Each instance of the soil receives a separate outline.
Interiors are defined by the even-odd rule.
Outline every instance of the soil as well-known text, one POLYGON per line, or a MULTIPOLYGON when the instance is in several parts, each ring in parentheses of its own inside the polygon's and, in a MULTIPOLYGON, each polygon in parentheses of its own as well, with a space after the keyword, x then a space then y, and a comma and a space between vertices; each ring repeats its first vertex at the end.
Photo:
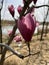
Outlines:
MULTIPOLYGON (((36 36, 38 35, 33 36, 30 43, 30 51, 31 55, 26 57, 23 59, 22 59, 15 55, 11 52, 9 50, 7 51, 4 63, 4 65, 49 65, 49 32, 46 36, 44 35, 43 34, 43 39, 44 40, 40 41, 40 35, 36 36), (39 52, 39 53, 38 54, 38 52, 39 52)), ((25 56, 29 54, 28 47, 27 48, 27 44, 24 40, 21 42, 22 44, 19 48, 18 44, 20 43, 15 43, 13 40, 10 46, 16 51, 20 52, 21 54, 25 56)), ((8 37, 7 36, 3 36, 3 42, 7 42, 8 37)))

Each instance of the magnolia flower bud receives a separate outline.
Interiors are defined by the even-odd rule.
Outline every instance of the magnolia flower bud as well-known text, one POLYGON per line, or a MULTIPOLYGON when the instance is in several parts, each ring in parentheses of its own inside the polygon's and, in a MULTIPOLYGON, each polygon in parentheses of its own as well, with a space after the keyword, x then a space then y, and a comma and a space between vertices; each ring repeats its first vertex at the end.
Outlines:
POLYGON ((25 40, 26 41, 28 42, 31 41, 32 36, 35 30, 36 26, 35 20, 33 18, 29 12, 26 16, 21 18, 18 22, 18 28, 21 34, 25 40))
POLYGON ((8 32, 9 37, 12 33, 12 30, 11 30, 9 31, 8 32))
POLYGON ((21 36, 15 36, 13 40, 16 42, 18 42, 22 41, 21 36))
POLYGON ((22 10, 22 8, 20 4, 17 9, 18 13, 20 14, 22 10))
POLYGON ((40 24, 37 20, 36 22, 36 26, 37 28, 40 24))
POLYGON ((9 8, 8 9, 11 15, 14 17, 15 9, 14 11, 14 6, 12 5, 7 7, 9 8))

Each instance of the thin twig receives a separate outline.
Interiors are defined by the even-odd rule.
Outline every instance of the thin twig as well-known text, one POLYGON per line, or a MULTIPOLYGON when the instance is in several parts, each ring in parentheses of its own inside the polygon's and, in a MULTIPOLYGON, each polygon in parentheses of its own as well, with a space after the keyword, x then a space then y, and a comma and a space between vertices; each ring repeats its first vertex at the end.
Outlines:
MULTIPOLYGON (((42 40, 42 38, 44 31, 45 20, 47 19, 48 12, 49 10, 49 6, 45 17, 44 18, 43 26, 42 29, 40 41, 42 40)), ((49 2, 49 1, 48 0, 48 2, 49 2)))
POLYGON ((25 15, 31 11, 32 11, 33 8, 38 8, 45 7, 49 7, 49 5, 39 5, 41 6, 32 5, 24 15, 25 15))
POLYGON ((0 46, 2 46, 6 47, 7 50, 9 50, 14 54, 23 59, 24 56, 19 53, 18 51, 14 51, 11 47, 5 44, 1 44, 0 42, 0 46))
POLYGON ((25 58, 31 55, 35 55, 40 53, 40 51, 37 52, 32 54, 30 54, 26 56, 23 57, 25 58))

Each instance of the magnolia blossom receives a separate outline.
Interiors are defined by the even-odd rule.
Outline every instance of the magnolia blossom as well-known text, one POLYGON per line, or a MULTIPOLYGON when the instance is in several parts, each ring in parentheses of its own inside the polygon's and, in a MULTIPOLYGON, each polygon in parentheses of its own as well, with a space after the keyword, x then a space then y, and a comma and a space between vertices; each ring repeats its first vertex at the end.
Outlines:
POLYGON ((22 41, 21 36, 15 36, 13 40, 15 41, 13 42, 17 42, 22 41))
POLYGON ((14 6, 12 5, 7 7, 9 8, 8 9, 11 15, 14 17, 15 9, 14 11, 14 6))
POLYGON ((8 32, 9 37, 12 33, 12 30, 11 30, 9 31, 8 32))
POLYGON ((36 24, 33 18, 29 12, 26 16, 21 18, 18 22, 18 28, 21 34, 25 40, 25 41, 29 41, 27 42, 31 41, 31 39, 36 27, 36 24))
POLYGON ((36 26, 37 28, 40 24, 37 20, 36 22, 36 26))
POLYGON ((17 42, 19 47, 23 46, 22 45, 22 43, 21 40, 22 42, 21 36, 15 36, 13 40, 15 41, 13 42, 17 42))
POLYGON ((17 9, 18 13, 20 14, 22 10, 22 8, 20 4, 17 9))

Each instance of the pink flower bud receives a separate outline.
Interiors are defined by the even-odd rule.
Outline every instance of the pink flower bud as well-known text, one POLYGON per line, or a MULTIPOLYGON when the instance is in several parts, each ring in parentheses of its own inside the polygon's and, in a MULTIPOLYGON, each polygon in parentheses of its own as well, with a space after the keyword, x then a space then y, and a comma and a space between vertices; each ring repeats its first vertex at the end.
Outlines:
POLYGON ((17 9, 18 13, 20 14, 22 10, 22 8, 20 4, 17 9))
POLYGON ((9 37, 12 33, 11 29, 9 32, 8 30, 8 32, 9 37))
POLYGON ((40 24, 37 20, 36 22, 36 26, 37 28, 40 24))
POLYGON ((22 41, 21 36, 15 36, 13 40, 16 42, 22 41))
POLYGON ((7 7, 9 8, 8 9, 11 15, 14 17, 15 9, 14 11, 14 6, 12 5, 7 7))
POLYGON ((29 12, 26 16, 21 18, 18 22, 18 28, 21 34, 25 40, 25 41, 29 41, 27 42, 31 41, 32 36, 35 30, 36 24, 33 18, 29 12))

